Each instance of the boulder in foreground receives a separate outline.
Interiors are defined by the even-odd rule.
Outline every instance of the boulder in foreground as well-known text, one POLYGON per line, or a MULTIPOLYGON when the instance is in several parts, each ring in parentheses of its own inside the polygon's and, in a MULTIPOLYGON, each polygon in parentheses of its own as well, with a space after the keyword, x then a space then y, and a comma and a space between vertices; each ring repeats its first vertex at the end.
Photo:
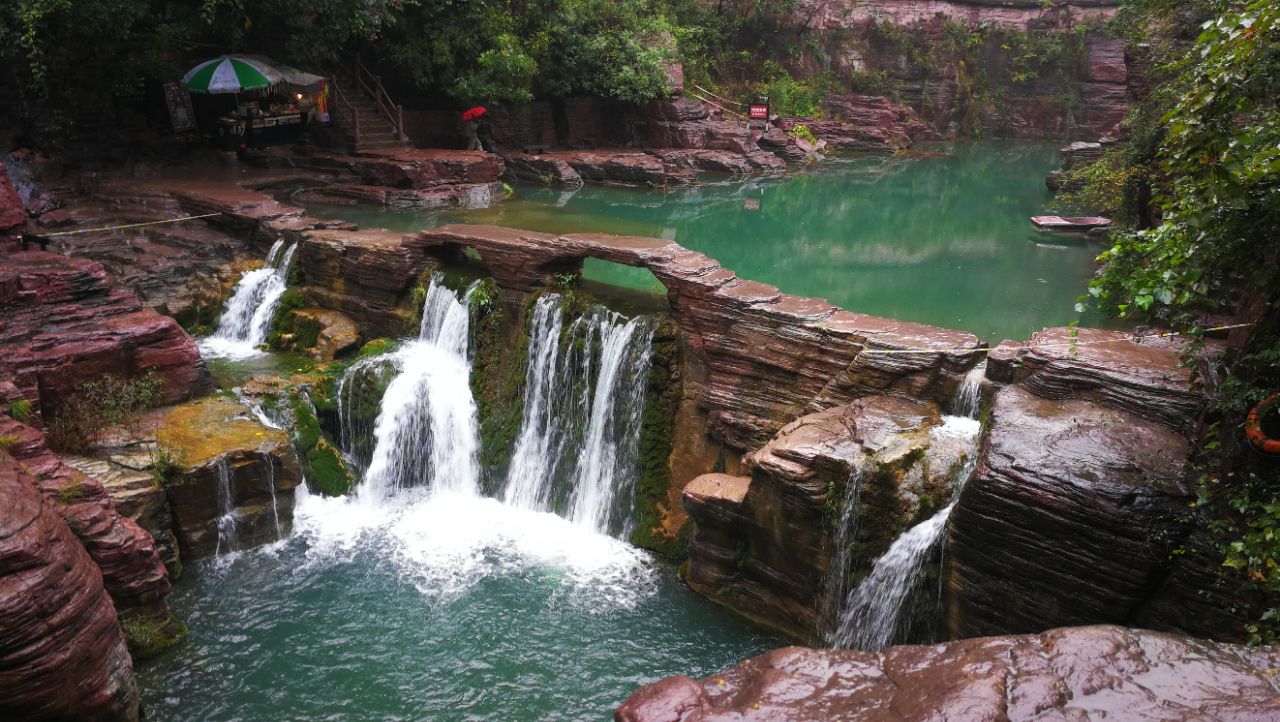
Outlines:
POLYGON ((636 691, 615 713, 617 722, 764 722, 836 720, 847 722, 952 722, 1058 720, 1077 722, 1128 720, 1261 722, 1280 719, 1280 647, 1251 648, 1112 626, 1061 628, 1037 635, 977 638, 930 646, 898 646, 876 654, 846 650, 780 649, 747 661, 726 672, 701 681, 679 676, 665 679, 636 691))

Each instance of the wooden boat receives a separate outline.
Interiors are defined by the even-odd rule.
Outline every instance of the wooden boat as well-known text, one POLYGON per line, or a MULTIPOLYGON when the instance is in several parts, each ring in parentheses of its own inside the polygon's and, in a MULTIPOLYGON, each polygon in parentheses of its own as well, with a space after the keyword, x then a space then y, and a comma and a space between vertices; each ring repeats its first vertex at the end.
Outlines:
POLYGON ((1050 216, 1032 216, 1031 221, 1039 230, 1061 232, 1086 232, 1094 228, 1105 228, 1111 224, 1110 219, 1099 217, 1072 217, 1050 216))

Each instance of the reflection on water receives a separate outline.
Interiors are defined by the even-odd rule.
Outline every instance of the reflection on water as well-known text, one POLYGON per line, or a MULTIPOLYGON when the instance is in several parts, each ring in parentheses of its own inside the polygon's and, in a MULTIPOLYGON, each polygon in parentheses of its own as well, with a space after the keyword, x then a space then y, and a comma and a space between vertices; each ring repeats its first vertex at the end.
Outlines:
MULTIPOLYGON (((1099 247, 1083 241, 1037 234, 1027 219, 1051 203, 1042 178, 1057 163, 1053 144, 1001 141, 939 146, 950 155, 930 158, 866 157, 839 162, 785 178, 733 182, 667 191, 589 186, 575 192, 521 185, 514 198, 486 209, 401 213, 362 208, 307 206, 315 215, 345 218, 366 226, 411 230, 452 222, 487 223, 556 233, 593 231, 667 238, 709 255, 744 278, 771 283, 791 294, 822 297, 848 310, 969 330, 990 341, 1025 337, 1039 328, 1074 321, 1073 304, 1086 286, 1099 247)), ((587 276, 633 287, 653 280, 600 265, 587 276)), ((1096 326, 1100 319, 1085 317, 1082 323, 1096 326)))

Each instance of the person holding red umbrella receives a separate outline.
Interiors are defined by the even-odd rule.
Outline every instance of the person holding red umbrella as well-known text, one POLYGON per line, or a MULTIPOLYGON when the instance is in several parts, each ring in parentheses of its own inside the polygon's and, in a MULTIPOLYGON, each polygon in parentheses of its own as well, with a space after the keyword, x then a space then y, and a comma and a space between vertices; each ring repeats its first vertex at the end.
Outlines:
POLYGON ((484 150, 479 135, 479 119, 487 113, 487 109, 482 106, 475 106, 463 112, 462 119, 468 141, 467 150, 484 150))

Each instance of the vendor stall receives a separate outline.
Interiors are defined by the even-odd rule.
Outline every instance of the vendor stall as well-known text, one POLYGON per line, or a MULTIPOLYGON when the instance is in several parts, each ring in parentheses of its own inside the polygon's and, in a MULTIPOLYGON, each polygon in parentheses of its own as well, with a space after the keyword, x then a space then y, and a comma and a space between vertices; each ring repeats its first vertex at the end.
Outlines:
POLYGON ((248 55, 227 55, 196 65, 182 80, 191 93, 203 95, 234 95, 234 103, 229 99, 206 130, 217 148, 233 151, 296 142, 311 121, 322 122, 328 120, 322 112, 325 81, 323 77, 280 64, 262 56, 248 55))

